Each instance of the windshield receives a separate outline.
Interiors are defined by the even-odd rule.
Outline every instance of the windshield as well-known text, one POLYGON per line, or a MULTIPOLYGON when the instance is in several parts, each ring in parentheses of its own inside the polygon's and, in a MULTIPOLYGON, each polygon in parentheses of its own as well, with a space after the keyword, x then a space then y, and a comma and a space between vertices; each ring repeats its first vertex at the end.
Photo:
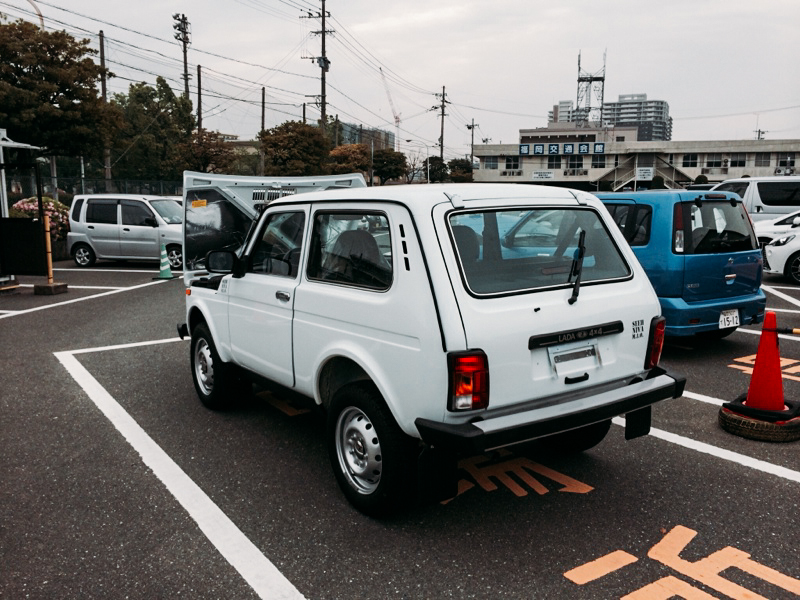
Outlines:
POLYGON ((470 292, 476 295, 495 295, 574 285, 577 272, 576 262, 579 256, 579 241, 583 231, 585 247, 580 285, 589 285, 593 282, 630 277, 631 272, 598 213, 591 209, 564 207, 465 212, 453 213, 449 216, 450 229, 465 281, 470 292))
POLYGON ((167 224, 178 224, 182 223, 182 219, 183 207, 177 201, 170 199, 165 199, 163 200, 151 200, 150 204, 152 207, 167 224))

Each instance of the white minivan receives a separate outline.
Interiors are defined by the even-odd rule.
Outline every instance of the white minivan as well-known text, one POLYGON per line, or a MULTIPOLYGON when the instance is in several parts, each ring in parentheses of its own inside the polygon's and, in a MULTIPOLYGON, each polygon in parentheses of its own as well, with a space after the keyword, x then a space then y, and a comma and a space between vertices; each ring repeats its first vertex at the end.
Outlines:
POLYGON ((182 254, 183 234, 183 206, 173 197, 130 194, 75 195, 70 211, 67 250, 79 267, 91 267, 97 259, 159 261, 161 256, 161 247, 165 248, 170 267, 174 269, 181 269, 183 264, 182 254))
POLYGON ((773 176, 769 177, 752 177, 726 180, 712 188, 715 191, 725 191, 735 193, 741 197, 745 208, 750 215, 753 221, 773 219, 800 209, 800 176, 773 176))

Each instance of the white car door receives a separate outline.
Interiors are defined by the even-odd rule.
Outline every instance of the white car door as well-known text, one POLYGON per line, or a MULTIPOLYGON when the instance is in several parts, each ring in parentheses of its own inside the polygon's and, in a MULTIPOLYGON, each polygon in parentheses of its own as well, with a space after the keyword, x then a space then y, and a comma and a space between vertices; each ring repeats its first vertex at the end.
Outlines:
POLYGON ((305 233, 308 220, 308 205, 278 208, 264 217, 248 253, 243 258, 247 261, 246 273, 241 277, 229 279, 229 321, 231 353, 236 363, 256 373, 286 386, 294 386, 292 336, 295 289, 300 281, 299 273, 302 262, 305 233))

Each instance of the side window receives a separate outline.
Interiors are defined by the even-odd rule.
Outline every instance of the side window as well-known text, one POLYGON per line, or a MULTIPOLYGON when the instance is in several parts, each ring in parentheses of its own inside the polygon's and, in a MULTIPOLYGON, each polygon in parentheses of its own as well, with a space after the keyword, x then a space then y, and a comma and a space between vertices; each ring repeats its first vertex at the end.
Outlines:
POLYGON ((641 246, 648 244, 650 235, 652 219, 652 207, 641 205, 615 204, 609 204, 605 206, 609 211, 614 221, 622 232, 626 240, 632 246, 641 246))
POLYGON ((305 222, 305 214, 301 212, 283 212, 270 215, 264 229, 260 239, 253 249, 250 259, 251 272, 295 278, 299 270, 299 261, 302 245, 305 222))
POLYGON ((121 200, 122 216, 122 224, 134 226, 152 226, 153 213, 144 203, 133 200, 121 200), (152 220, 149 223, 148 218, 152 220))
POLYGON ((79 221, 80 214, 82 206, 84 202, 84 199, 77 199, 73 204, 72 208, 71 217, 73 221, 79 221))
POLYGON ((319 212, 315 214, 307 275, 311 279, 334 282, 380 290, 388 289, 391 284, 393 275, 391 239, 388 220, 385 214, 372 212, 351 212, 341 213, 319 212))
POLYGON ((86 223, 109 224, 117 224, 117 200, 111 199, 90 199, 87 206, 86 219, 86 223))
POLYGON ((734 182, 730 183, 724 183, 716 187, 714 191, 725 191, 734 193, 740 196, 740 198, 744 198, 747 187, 750 184, 747 182, 734 182))
POLYGON ((800 205, 800 182, 790 182, 761 182, 757 183, 759 195, 763 203, 767 205, 780 206, 793 206, 800 205))

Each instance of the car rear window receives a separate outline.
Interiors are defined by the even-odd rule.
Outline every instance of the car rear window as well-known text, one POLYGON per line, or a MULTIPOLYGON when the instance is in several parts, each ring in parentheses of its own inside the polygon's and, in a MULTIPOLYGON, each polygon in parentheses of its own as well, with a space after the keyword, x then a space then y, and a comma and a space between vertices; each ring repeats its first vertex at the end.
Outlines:
MULTIPOLYGON (((712 254, 753 250, 759 247, 749 219, 742 204, 737 202, 705 200, 676 204, 675 230, 684 238, 683 254, 712 254)), ((681 252, 678 245, 676 251, 681 252)))
POLYGON ((583 231, 585 251, 580 285, 627 278, 631 275, 631 271, 598 213, 591 209, 577 208, 537 208, 528 209, 506 209, 450 213, 448 218, 452 240, 460 263, 463 279, 470 293, 477 296, 519 293, 574 285, 577 276, 579 240, 583 231))

